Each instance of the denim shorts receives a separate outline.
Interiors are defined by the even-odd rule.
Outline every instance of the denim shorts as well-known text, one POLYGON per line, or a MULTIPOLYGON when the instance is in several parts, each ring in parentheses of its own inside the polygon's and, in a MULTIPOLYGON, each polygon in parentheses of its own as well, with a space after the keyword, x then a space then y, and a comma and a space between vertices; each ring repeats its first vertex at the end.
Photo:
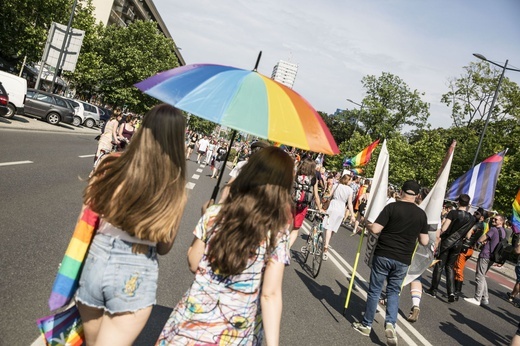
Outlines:
POLYGON ((156 248, 151 246, 146 254, 132 254, 132 243, 104 234, 96 234, 90 247, 88 255, 85 261, 76 295, 76 300, 88 306, 102 309, 111 314, 136 311, 156 304, 156 295, 158 275, 158 266, 156 248))

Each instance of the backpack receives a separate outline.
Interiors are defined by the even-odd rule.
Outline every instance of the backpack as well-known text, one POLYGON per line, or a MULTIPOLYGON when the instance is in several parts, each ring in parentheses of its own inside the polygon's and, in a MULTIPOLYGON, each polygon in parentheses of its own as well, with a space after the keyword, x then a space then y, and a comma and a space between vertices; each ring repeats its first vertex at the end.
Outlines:
POLYGON ((491 261, 497 264, 503 264, 506 262, 508 255, 510 252, 510 246, 505 236, 504 237, 500 236, 502 235, 502 231, 504 232, 506 231, 502 228, 498 228, 499 240, 498 244, 495 247, 490 256, 490 261, 491 261))
POLYGON ((298 208, 303 208, 311 204, 313 197, 313 189, 315 182, 315 178, 308 176, 302 175, 298 175, 295 180, 294 183, 293 200, 298 208))

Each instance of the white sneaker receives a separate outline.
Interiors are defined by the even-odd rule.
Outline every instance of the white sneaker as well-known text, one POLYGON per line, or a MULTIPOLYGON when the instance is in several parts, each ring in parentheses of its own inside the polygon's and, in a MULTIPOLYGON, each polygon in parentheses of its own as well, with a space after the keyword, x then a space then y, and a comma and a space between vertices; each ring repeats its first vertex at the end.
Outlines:
POLYGON ((474 298, 464 298, 465 301, 474 305, 480 306, 480 301, 474 298))
POLYGON ((394 326, 390 323, 387 323, 385 326, 385 335, 387 339, 387 345, 392 346, 396 346, 398 345, 398 341, 396 333, 394 326))

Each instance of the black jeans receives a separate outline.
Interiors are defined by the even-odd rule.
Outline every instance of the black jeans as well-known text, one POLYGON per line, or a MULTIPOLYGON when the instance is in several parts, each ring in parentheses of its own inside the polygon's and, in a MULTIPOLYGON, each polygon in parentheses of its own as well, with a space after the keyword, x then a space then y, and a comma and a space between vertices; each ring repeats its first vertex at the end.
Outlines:
POLYGON ((442 271, 443 267, 445 268, 446 276, 447 293, 449 297, 449 295, 454 294, 454 266, 459 254, 462 247, 462 241, 457 241, 453 246, 448 249, 443 250, 441 241, 440 247, 441 251, 438 258, 439 262, 437 262, 435 266, 433 271, 432 278, 431 289, 437 290, 441 279, 442 271))

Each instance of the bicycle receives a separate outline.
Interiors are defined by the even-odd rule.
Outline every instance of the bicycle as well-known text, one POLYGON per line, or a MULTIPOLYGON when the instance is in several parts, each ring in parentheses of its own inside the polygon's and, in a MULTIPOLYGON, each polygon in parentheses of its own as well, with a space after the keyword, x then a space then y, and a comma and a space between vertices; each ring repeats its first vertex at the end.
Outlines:
POLYGON ((314 279, 317 277, 320 271, 323 260, 324 247, 323 224, 323 219, 326 214, 314 209, 308 209, 308 212, 316 213, 312 224, 311 230, 308 235, 306 245, 302 246, 301 251, 304 257, 304 262, 306 263, 310 254, 314 255, 313 256, 311 268, 311 272, 314 279))

